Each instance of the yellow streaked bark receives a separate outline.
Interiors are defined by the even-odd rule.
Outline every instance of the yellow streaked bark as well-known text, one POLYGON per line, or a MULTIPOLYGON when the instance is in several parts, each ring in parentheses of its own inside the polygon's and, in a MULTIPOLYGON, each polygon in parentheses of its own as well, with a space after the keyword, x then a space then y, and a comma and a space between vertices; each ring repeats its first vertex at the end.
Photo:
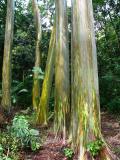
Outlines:
POLYGON ((47 125, 48 107, 49 102, 50 94, 52 83, 54 70, 55 58, 55 27, 53 27, 51 35, 50 44, 49 42, 49 47, 48 56, 46 64, 45 75, 43 83, 41 96, 39 105, 36 119, 37 120, 37 124, 46 125, 47 125))
MULTIPOLYGON (((40 12, 38 6, 37 0, 32 0, 33 11, 34 13, 34 18, 36 30, 36 42, 35 57, 35 67, 38 68, 40 67, 40 62, 41 64, 40 57, 40 46, 42 33, 40 32, 42 32, 41 29, 41 19, 40 12)), ((40 81, 38 77, 39 75, 40 74, 36 71, 35 73, 34 71, 33 82, 33 92, 32 90, 33 95, 32 100, 33 98, 33 107, 35 111, 37 111, 39 103, 40 91, 40 81)))
MULTIPOLYGON (((99 139, 103 140, 103 138, 101 134, 100 115, 99 91, 98 82, 98 76, 97 61, 96 48, 94 30, 93 21, 93 17, 92 0, 72 0, 72 51, 71 55, 72 65, 72 111, 72 139, 73 147, 79 151, 79 155, 78 159, 81 160, 87 160, 88 158, 86 154, 87 152, 87 144, 92 141, 99 139)), ((110 159, 109 155, 105 153, 104 158, 106 160, 110 159)))
POLYGON ((1 104, 5 110, 9 110, 11 106, 11 61, 12 49, 13 35, 14 19, 14 0, 8 0, 7 3, 7 13, 6 20, 5 33, 4 50, 3 64, 2 73, 2 99, 1 104))
POLYGON ((69 116, 70 110, 69 103, 70 95, 69 76, 69 57, 68 40, 68 36, 67 9, 67 4, 66 0, 58 0, 54 1, 56 2, 56 52, 55 71, 55 115, 54 128, 56 133, 61 132, 65 138, 67 132, 69 127, 69 116))

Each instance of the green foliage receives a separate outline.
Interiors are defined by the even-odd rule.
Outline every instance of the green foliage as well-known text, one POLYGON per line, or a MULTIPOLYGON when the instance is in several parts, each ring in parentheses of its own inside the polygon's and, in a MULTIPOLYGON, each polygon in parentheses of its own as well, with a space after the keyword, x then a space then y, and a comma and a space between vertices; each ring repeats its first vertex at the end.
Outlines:
POLYGON ((38 138, 37 138, 32 135, 31 138, 30 142, 31 150, 34 151, 38 150, 40 147, 41 146, 39 142, 38 143, 38 138))
POLYGON ((106 0, 95 0, 93 1, 94 7, 94 13, 96 29, 97 46, 98 58, 99 79, 100 83, 100 96, 101 106, 104 108, 108 109, 110 112, 115 113, 118 111, 118 113, 120 113, 119 104, 117 101, 119 101, 120 97, 120 84, 119 86, 120 80, 120 56, 119 52, 120 48, 119 28, 120 20, 118 15, 119 13, 119 7, 120 2, 116 1, 106 0), (111 106, 113 105, 114 107, 111 106))
MULTIPOLYGON (((17 106, 17 105, 22 107, 26 107, 30 106, 32 102, 31 103, 32 99, 32 92, 31 94, 32 86, 32 78, 30 74, 29 76, 25 77, 24 81, 20 81, 22 82, 14 80, 13 80, 11 88, 11 96, 12 104, 13 106, 17 106)), ((1 83, 0 86, 0 101, 2 98, 2 91, 1 87, 2 89, 1 83)))
POLYGON ((29 133, 29 126, 28 122, 24 116, 15 116, 12 122, 11 131, 12 135, 15 137, 20 138, 22 145, 27 144, 28 143, 29 133))
POLYGON ((32 71, 33 71, 33 72, 38 74, 38 78, 36 79, 43 80, 44 78, 44 73, 40 67, 34 67, 32 71))
POLYGON ((97 156, 101 150, 104 144, 103 141, 102 141, 98 139, 98 140, 90 142, 87 146, 88 151, 90 152, 93 157, 97 156))
POLYGON ((15 116, 12 122, 12 125, 10 129, 11 131, 12 136, 18 138, 21 146, 25 148, 25 147, 29 147, 34 151, 38 150, 40 147, 39 131, 35 130, 36 129, 31 129, 27 119, 26 120, 25 116, 21 115, 19 116, 15 116))
POLYGON ((0 145, 0 155, 3 154, 3 150, 4 150, 1 144, 0 145))
POLYGON ((101 69, 99 74, 100 78, 100 88, 101 102, 101 106, 107 109, 112 113, 120 113, 120 84, 119 86, 120 80, 120 58, 115 56, 110 58, 106 56, 102 57, 102 55, 99 55, 100 60, 99 61, 99 66, 101 69), (103 70, 102 68, 103 66, 103 70))
POLYGON ((74 154, 74 151, 73 150, 69 148, 65 148, 64 150, 64 154, 67 158, 71 160, 74 154))
POLYGON ((53 112, 54 110, 54 103, 55 105, 54 99, 54 95, 53 96, 52 94, 54 94, 53 91, 52 91, 51 95, 49 102, 50 111, 53 112))
POLYGON ((12 125, 7 127, 8 131, 9 132, 0 132, 0 160, 18 160, 19 158, 19 151, 22 149, 30 148, 33 152, 34 151, 38 150, 40 148, 40 144, 39 131, 31 128, 29 122, 28 124, 28 120, 24 117, 26 116, 21 115, 19 116, 15 116, 12 122, 12 125))
POLYGON ((1 132, 3 133, 0 133, 0 156, 1 160, 17 160, 19 159, 18 153, 19 147, 20 149, 19 140, 16 138, 11 136, 11 134, 5 132, 1 132))
MULTIPOLYGON (((119 105, 120 93, 120 56, 119 52, 120 48, 120 38, 119 23, 120 25, 119 11, 120 1, 104 0, 93 0, 96 35, 98 58, 99 79, 100 83, 100 96, 101 106, 107 109, 113 113, 120 113, 119 105)), ((36 33, 33 20, 33 16, 32 12, 31 3, 27 6, 24 0, 17 0, 15 3, 14 40, 12 52, 12 77, 14 80, 11 91, 12 91, 12 104, 15 106, 30 106, 32 103, 32 78, 28 77, 34 65, 35 58, 35 45, 36 33)), ((52 0, 45 1, 41 0, 40 8, 42 20, 42 25, 43 31, 42 31, 41 54, 42 52, 41 61, 41 67, 44 72, 45 69, 46 61, 48 50, 50 35, 50 29, 53 24, 54 15, 55 9, 54 1, 52 0), (48 14, 52 17, 47 19, 48 14)), ((0 82, 2 77, 2 71, 4 43, 5 20, 6 16, 6 10, 7 0, 1 0, 0 3, 0 54, 0 82)), ((50 99, 50 103, 51 109, 49 110, 53 110, 53 103, 50 99)), ((69 10, 69 22, 71 19, 71 13, 69 10)), ((43 74, 38 78, 42 79, 45 78, 43 74)), ((0 101, 1 99, 1 86, 0 84, 0 101)))
POLYGON ((111 113, 118 114, 120 113, 120 98, 118 97, 115 98, 111 100, 110 101, 108 104, 108 109, 111 113))
MULTIPOLYGON (((0 160, 14 160, 8 156, 7 157, 4 153, 4 149, 2 145, 0 143, 0 160)), ((17 160, 17 159, 16 158, 16 160, 17 160)))
POLYGON ((33 79, 32 81, 32 76, 31 74, 24 78, 24 81, 19 81, 13 80, 11 92, 12 99, 12 103, 15 107, 15 105, 24 106, 22 107, 26 106, 30 106, 32 102, 31 103, 32 99, 32 92, 31 94, 33 79))

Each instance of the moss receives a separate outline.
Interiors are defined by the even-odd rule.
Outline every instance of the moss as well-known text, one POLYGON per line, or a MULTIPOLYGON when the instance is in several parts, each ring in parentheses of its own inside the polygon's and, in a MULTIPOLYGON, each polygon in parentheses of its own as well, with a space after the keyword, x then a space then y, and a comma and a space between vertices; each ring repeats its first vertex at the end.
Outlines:
POLYGON ((36 122, 39 124, 47 125, 48 110, 48 106, 50 95, 50 94, 52 83, 54 69, 55 55, 55 27, 54 25, 53 30, 51 36, 51 38, 49 46, 48 56, 46 66, 45 73, 45 77, 43 82, 42 91, 40 99, 40 101, 37 112, 36 118, 36 122))

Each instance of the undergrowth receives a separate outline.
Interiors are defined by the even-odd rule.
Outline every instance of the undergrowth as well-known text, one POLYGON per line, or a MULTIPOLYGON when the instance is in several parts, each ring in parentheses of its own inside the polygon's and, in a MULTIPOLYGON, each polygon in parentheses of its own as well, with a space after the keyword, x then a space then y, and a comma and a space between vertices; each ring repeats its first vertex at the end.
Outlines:
POLYGON ((89 143, 88 142, 87 148, 90 153, 92 156, 93 157, 94 157, 98 156, 104 144, 102 140, 98 139, 94 141, 93 141, 89 143))
POLYGON ((0 132, 0 160, 19 160, 19 155, 18 153, 22 150, 28 149, 32 151, 36 151, 40 148, 41 144, 41 142, 39 136, 39 131, 30 127, 30 125, 27 119, 22 115, 18 115, 20 116, 15 116, 12 122, 11 126, 7 126, 7 133, 6 131, 2 132, 0 132))

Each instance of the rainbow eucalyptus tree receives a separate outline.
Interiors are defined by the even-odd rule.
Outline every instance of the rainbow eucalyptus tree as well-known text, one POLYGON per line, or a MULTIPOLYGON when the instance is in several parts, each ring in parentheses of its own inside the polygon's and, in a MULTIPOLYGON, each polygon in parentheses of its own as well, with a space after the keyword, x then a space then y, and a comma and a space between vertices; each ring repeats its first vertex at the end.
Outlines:
POLYGON ((13 35, 14 19, 14 0, 8 0, 7 3, 7 11, 6 20, 5 33, 4 50, 3 64, 2 73, 2 101, 1 103, 3 107, 5 110, 9 110, 9 109, 11 105, 11 90, 10 92, 11 88, 11 57, 12 49, 13 35))
POLYGON ((36 43, 35 58, 35 67, 33 79, 33 98, 32 96, 33 100, 33 107, 36 111, 38 108, 39 103, 40 91, 40 84, 39 75, 40 59, 40 51, 41 35, 41 21, 40 14, 38 6, 37 0, 32 0, 33 11, 34 13, 34 18, 36 29, 36 43))
POLYGON ((54 71, 55 57, 55 28, 54 26, 51 34, 51 37, 49 45, 49 48, 47 60, 46 64, 45 75, 43 83, 41 96, 39 105, 37 115, 37 122, 38 124, 47 125, 47 120, 48 110, 48 106, 49 102, 50 94, 52 83, 53 75, 54 71))
POLYGON ((66 0, 57 0, 55 1, 56 7, 56 52, 55 71, 55 117, 54 128, 57 134, 59 132, 63 133, 64 138, 66 133, 66 127, 68 130, 69 114, 69 109, 70 111, 69 104, 69 95, 70 91, 69 84, 69 59, 68 40, 68 34, 67 15, 67 4, 66 0))
MULTIPOLYGON (((90 149, 88 144, 91 144, 98 140, 102 143, 103 139, 101 134, 100 113, 99 95, 98 78, 97 60, 95 39, 93 23, 93 17, 92 0, 72 0, 72 52, 71 56, 72 64, 72 137, 73 147, 78 150, 79 154, 79 160, 88 160, 87 153, 88 150, 90 149)), ((108 160, 110 159, 107 148, 103 144, 103 151, 99 156, 101 160, 108 160)))

